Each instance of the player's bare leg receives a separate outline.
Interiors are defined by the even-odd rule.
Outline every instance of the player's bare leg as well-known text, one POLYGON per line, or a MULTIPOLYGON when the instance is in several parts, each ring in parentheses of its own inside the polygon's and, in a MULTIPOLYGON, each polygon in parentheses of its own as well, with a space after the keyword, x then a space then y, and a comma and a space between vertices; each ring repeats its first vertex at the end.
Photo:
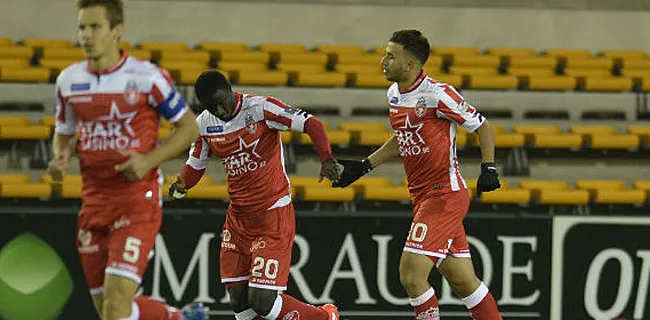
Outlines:
POLYGON ((439 312, 438 301, 434 290, 428 282, 428 278, 431 271, 435 265, 430 257, 418 254, 407 252, 403 252, 400 261, 399 271, 400 277, 400 282, 408 294, 410 303, 414 309, 416 314, 416 319, 422 319, 439 320, 439 312))
POLYGON ((318 307, 302 302, 294 298, 287 294, 279 294, 274 290, 264 289, 249 287, 248 292, 248 300, 251 307, 257 314, 264 315, 262 319, 268 319, 272 320, 279 319, 285 319, 288 314, 289 318, 317 320, 339 320, 338 311, 336 307, 330 304, 318 307))
POLYGON ((471 258, 459 258, 448 255, 440 264, 438 269, 448 282, 455 294, 461 297, 466 306, 471 312, 474 319, 481 320, 498 320, 502 319, 497 307, 496 302, 486 286, 477 277, 474 270, 471 258))
POLYGON ((93 303, 98 315, 103 315, 103 304, 104 302, 103 297, 103 293, 97 293, 91 295, 93 303))
POLYGON ((139 319, 139 311, 132 307, 133 299, 138 288, 139 284, 135 281, 118 275, 106 274, 104 282, 103 320, 135 319, 139 319))
POLYGON ((243 282, 235 284, 226 286, 229 293, 229 304, 231 308, 235 313, 235 320, 249 320, 264 319, 260 316, 250 307, 248 299, 248 282, 243 282))

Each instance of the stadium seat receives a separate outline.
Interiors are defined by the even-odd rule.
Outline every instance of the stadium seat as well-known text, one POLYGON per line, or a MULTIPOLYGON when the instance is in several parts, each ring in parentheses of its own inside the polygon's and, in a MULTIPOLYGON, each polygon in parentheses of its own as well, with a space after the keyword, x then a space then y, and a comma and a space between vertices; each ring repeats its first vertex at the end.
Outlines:
POLYGON ((510 58, 509 63, 509 68, 531 68, 548 69, 552 69, 556 67, 557 63, 557 58, 550 56, 515 56, 510 58))
POLYGON ((539 197, 541 191, 559 191, 568 190, 568 185, 566 181, 554 180, 530 180, 526 179, 524 180, 520 180, 519 184, 519 188, 523 189, 530 190, 533 197, 539 197))
MULTIPOLYGON (((467 145, 469 138, 468 140, 468 135, 464 134, 457 134, 455 139, 456 147, 461 148, 465 147, 467 145)), ((496 146, 499 147, 501 146, 496 146)))
POLYGON ((640 143, 640 139, 638 135, 632 135, 623 134, 619 135, 593 135, 591 138, 591 147, 595 149, 624 149, 629 150, 638 148, 640 143))
POLYGON ((530 68, 520 68, 516 67, 518 68, 509 68, 508 70, 508 74, 519 77, 523 77, 540 76, 550 77, 555 75, 555 73, 552 69, 530 68))
POLYGON ((523 134, 495 134, 495 146, 498 148, 520 148, 524 147, 525 143, 525 138, 523 134))
MULTIPOLYGON (((181 70, 180 73, 178 80, 178 83, 182 85, 194 85, 194 84, 200 75, 204 72, 210 70, 217 70, 215 69, 207 68, 204 70, 193 69, 191 70, 181 70)), ((226 78, 230 79, 229 73, 224 70, 222 70, 222 72, 226 78)))
MULTIPOLYGON (((335 131, 328 131, 327 134, 332 145, 345 145, 349 144, 351 136, 350 132, 341 130, 335 131)), ((313 143, 309 135, 302 133, 299 137, 299 143, 304 144, 313 144, 313 143)))
POLYGON ((173 74, 185 70, 199 70, 201 71, 206 70, 211 68, 207 63, 203 63, 198 61, 184 61, 172 60, 170 61, 160 61, 159 64, 160 66, 168 71, 173 74))
POLYGON ((586 58, 572 57, 568 57, 565 63, 567 69, 590 69, 607 70, 611 70, 614 65, 613 59, 607 58, 586 58))
POLYGON ((68 40, 62 39, 44 39, 32 38, 28 38, 21 41, 24 46, 36 48, 68 48, 72 47, 72 43, 68 40))
POLYGON ((562 63, 567 57, 585 59, 593 57, 593 53, 590 51, 582 49, 546 49, 541 53, 546 56, 550 56, 559 58, 562 63))
POLYGON ((264 63, 252 63, 230 62, 219 62, 218 69, 226 71, 247 72, 263 72, 268 70, 268 66, 264 63))
POLYGON ((625 59, 620 62, 620 66, 622 67, 624 71, 628 70, 632 70, 637 71, 644 70, 644 72, 648 72, 648 69, 650 69, 650 59, 625 59))
POLYGON ((572 90, 576 88, 577 82, 574 77, 564 76, 530 76, 527 82, 527 87, 529 90, 542 91, 561 91, 572 90))
POLYGON ((318 45, 315 47, 315 51, 324 53, 337 55, 346 54, 356 54, 360 55, 364 54, 365 50, 362 46, 348 45, 318 45))
POLYGON ((539 191, 539 199, 538 197, 539 204, 548 205, 584 205, 588 204, 590 195, 588 191, 584 190, 563 190, 543 189, 539 191))
POLYGON ((553 125, 516 125, 511 128, 513 132, 527 135, 540 134, 559 134, 560 130, 559 126, 553 125))
POLYGON ((392 83, 385 79, 384 74, 378 73, 380 74, 357 74, 355 78, 354 83, 356 87, 365 88, 382 88, 387 89, 392 83))
POLYGON ((380 65, 354 65, 342 64, 338 64, 334 67, 336 71, 347 74, 369 74, 373 75, 384 76, 380 65))
POLYGON ((469 67, 457 66, 453 66, 449 68, 449 72, 454 75, 473 76, 497 76, 499 71, 495 68, 487 67, 469 67))
POLYGON ((317 177, 308 177, 294 176, 290 176, 290 183, 292 187, 294 187, 299 194, 304 194, 304 188, 309 187, 313 188, 315 187, 324 188, 328 187, 328 182, 319 182, 317 177))
POLYGON ((18 126, 10 125, 8 126, 0 126, 0 139, 7 140, 32 140, 49 139, 51 134, 51 127, 44 125, 36 125, 18 126))
POLYGON ((34 49, 30 47, 22 46, 14 46, 10 47, 0 47, 0 58, 8 58, 27 59, 31 59, 34 54, 34 49))
POLYGON ((309 52, 305 53, 281 53, 278 58, 280 63, 297 64, 311 64, 326 65, 329 59, 327 54, 322 52, 309 52))
POLYGON ((240 71, 236 77, 238 85, 252 85, 279 86, 283 86, 287 84, 288 80, 288 74, 284 72, 277 71, 259 72, 246 72, 240 71))
POLYGON ((212 42, 204 42, 198 45, 201 50, 209 52, 213 56, 218 56, 222 52, 245 52, 249 51, 248 45, 244 43, 234 43, 212 42))
POLYGON ((269 63, 270 57, 269 53, 265 52, 257 51, 250 51, 248 52, 222 52, 219 56, 219 62, 227 62, 250 63, 261 63, 265 64, 269 63))
POLYGON ((486 55, 471 55, 467 56, 461 55, 455 55, 452 60, 453 66, 471 67, 475 67, 496 68, 500 65, 500 59, 498 56, 486 55))
POLYGON ((595 195, 594 202, 598 204, 628 204, 639 205, 645 203, 647 198, 646 193, 642 190, 630 189, 625 190, 596 190, 595 195))
POLYGON ((459 88, 462 86, 463 82, 463 77, 459 75, 449 75, 443 74, 445 75, 435 75, 431 78, 439 82, 445 83, 454 87, 459 88))
POLYGON ((292 63, 281 63, 276 66, 277 70, 285 72, 310 73, 323 73, 327 71, 325 65, 300 63, 302 64, 292 63))
POLYGON ((259 45, 259 50, 263 52, 273 53, 271 54, 278 53, 282 54, 285 53, 303 53, 307 52, 306 46, 301 44, 293 44, 271 43, 264 43, 259 45))
POLYGON ((650 126, 630 125, 627 129, 628 134, 632 134, 640 136, 640 140, 644 142, 644 143, 648 143, 650 139, 650 126))
POLYGON ((322 72, 318 73, 306 72, 298 72, 295 76, 295 82, 297 86, 306 87, 341 87, 345 86, 347 82, 347 78, 346 74, 337 72, 322 72))
POLYGON ((362 191, 364 201, 409 201, 411 197, 407 187, 403 186, 368 186, 363 193, 362 191))
POLYGON ((122 50, 127 50, 132 49, 132 47, 131 43, 125 41, 121 41, 119 47, 122 50))
POLYGON ((531 140, 531 144, 533 148, 548 149, 579 149, 582 145, 583 141, 581 135, 575 134, 565 134, 543 133, 537 133, 532 135, 531 140))
POLYGON ((5 183, 12 184, 18 184, 29 183, 30 181, 28 174, 20 173, 11 174, 7 173, 3 173, 5 174, 0 174, 0 185, 5 183))
POLYGON ((605 78, 594 78, 588 77, 584 79, 584 91, 603 92, 612 92, 631 91, 634 85, 634 82, 632 78, 615 77, 605 78))
MULTIPOLYGON (((306 201, 319 202, 348 202, 354 200, 355 193, 353 189, 349 188, 345 188, 343 189, 339 188, 321 187, 304 187, 303 199, 306 201)), ((324 182, 324 184, 329 184, 329 182, 324 182)))
POLYGON ((592 78, 605 78, 612 77, 612 73, 608 70, 602 69, 596 69, 574 68, 567 68, 564 72, 565 75, 574 77, 587 78, 585 77, 592 78))
MULTIPOLYGON (((63 180, 59 183, 68 184, 82 184, 83 182, 81 175, 77 174, 69 174, 65 176, 64 176, 63 180)), ((50 184, 55 183, 52 178, 51 175, 45 173, 40 176, 40 182, 46 183, 50 184)))
POLYGON ((0 38, 0 47, 5 46, 13 46, 14 44, 13 40, 9 38, 0 38))
POLYGON ((443 70, 442 70, 441 66, 430 65, 428 66, 423 66, 423 70, 427 75, 431 77, 435 77, 441 74, 443 74, 443 70))
POLYGON ((384 132, 364 131, 359 131, 356 136, 356 141, 359 145, 366 146, 380 146, 384 144, 387 140, 391 138, 394 134, 393 132, 387 132, 389 131, 384 132))
POLYGON ((40 59, 39 63, 40 67, 46 68, 50 70, 53 75, 55 75, 66 68, 67 67, 71 65, 79 62, 78 60, 60 59, 55 59, 43 58, 45 59, 40 59))
POLYGON ((468 84, 469 88, 474 89, 506 90, 515 89, 519 86, 519 81, 517 77, 508 75, 485 76, 481 75, 470 75, 468 78, 468 84))
POLYGON ((158 131, 158 140, 161 141, 167 139, 171 133, 172 129, 168 128, 160 127, 158 131))
POLYGON ((201 199, 224 200, 229 198, 227 190, 227 185, 223 184, 204 184, 198 185, 198 184, 192 188, 188 190, 186 197, 188 199, 201 199))
POLYGON ((599 135, 614 135, 619 133, 616 127, 608 125, 571 125, 569 128, 569 132, 586 136, 599 135))
POLYGON ((50 184, 42 183, 3 183, 0 188, 0 197, 5 198, 50 198, 52 191, 52 187, 50 184))
MULTIPOLYGON (((645 192, 648 197, 650 197, 650 180, 638 180, 633 183, 633 186, 635 189, 642 190, 645 192)), ((1 179, 0 182, 1 184, 1 179)))
POLYGON ((30 66, 30 61, 26 59, 14 58, 0 58, 0 69, 5 68, 16 69, 20 69, 29 68, 30 66))
POLYGON ((187 52, 169 51, 162 51, 160 58, 162 62, 171 61, 175 61, 192 62, 206 64, 210 61, 210 56, 208 52, 202 51, 191 51, 187 52))
POLYGON ((174 128, 174 124, 170 123, 167 121, 163 119, 160 122, 160 127, 164 128, 168 128, 170 129, 174 128))
POLYGON ((29 124, 29 118, 26 116, 0 116, 0 126, 25 126, 29 124))
POLYGON ((281 140, 283 144, 288 144, 292 142, 293 140, 293 132, 289 131, 282 131, 280 132, 281 136, 281 140))
POLYGON ((56 59, 71 60, 80 61, 86 58, 84 51, 80 48, 75 47, 73 48, 43 48, 42 58, 47 59, 56 59))
POLYGON ((127 54, 139 60, 145 61, 149 61, 152 59, 152 55, 151 51, 147 50, 143 50, 134 49, 126 51, 126 55, 127 54))
POLYGON ((499 56, 503 58, 522 57, 529 57, 534 56, 537 54, 535 50, 531 48, 493 48, 495 47, 486 49, 486 53, 492 55, 499 56))
POLYGON ((336 58, 336 63, 339 64, 367 65, 379 65, 383 55, 371 54, 339 54, 336 58))
POLYGON ((151 51, 154 56, 158 56, 162 52, 174 51, 179 52, 185 52, 190 51, 189 47, 186 43, 174 42, 159 42, 145 41, 138 44, 139 48, 151 51))
POLYGON ((40 119, 39 124, 44 125, 51 127, 55 126, 56 120, 57 119, 53 116, 42 116, 40 119))
POLYGON ((353 188, 358 192, 362 193, 369 189, 380 188, 393 187, 391 180, 388 178, 384 177, 364 176, 359 179, 349 186, 353 188))
POLYGON ((83 185, 80 183, 63 183, 61 186, 61 197, 64 199, 80 199, 82 194, 82 189, 83 185))
POLYGON ((435 47, 431 49, 433 54, 442 56, 444 60, 450 61, 451 57, 458 55, 459 56, 467 56, 480 55, 480 51, 474 47, 435 47))
POLYGON ((373 122, 351 122, 343 121, 338 124, 338 129, 354 133, 363 132, 369 132, 378 133, 385 132, 389 131, 388 127, 383 123, 373 122))
POLYGON ((442 66, 443 62, 443 60, 441 56, 437 55, 430 55, 423 67, 424 69, 431 68, 439 68, 442 66))
POLYGON ((10 68, 3 68, 0 71, 0 81, 5 82, 49 82, 51 74, 49 69, 45 68, 35 67, 29 68, 20 68, 16 69, 10 68))
MULTIPOLYGON (((204 175, 203 175, 197 183, 197 185, 212 185, 216 184, 214 180, 210 176, 204 175)), ((177 180, 177 175, 175 174, 173 175, 166 175, 164 178, 164 182, 167 183, 172 183, 177 180)))
POLYGON ((625 189, 624 181, 620 180, 577 180, 575 183, 577 189, 590 191, 590 194, 594 195, 596 191, 605 190, 621 190, 625 189))
POLYGON ((646 59, 650 58, 646 52, 642 50, 604 50, 600 53, 603 57, 615 59, 646 59))
POLYGON ((482 193, 480 200, 481 203, 494 204, 529 204, 531 197, 531 193, 529 190, 521 189, 499 189, 494 191, 482 193))

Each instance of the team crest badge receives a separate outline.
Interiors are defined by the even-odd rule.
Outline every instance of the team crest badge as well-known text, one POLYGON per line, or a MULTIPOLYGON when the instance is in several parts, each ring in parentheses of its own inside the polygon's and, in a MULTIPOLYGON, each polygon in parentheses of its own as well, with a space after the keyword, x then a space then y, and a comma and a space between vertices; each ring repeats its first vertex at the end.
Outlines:
POLYGON ((419 97, 416 103, 415 109, 415 113, 418 118, 422 118, 425 116, 426 110, 426 101, 424 97, 419 97))
POLYGON ((257 129, 257 124, 254 120, 252 115, 250 112, 245 114, 245 122, 248 133, 252 135, 253 134, 255 134, 257 129))
POLYGON ((129 80, 126 85, 126 87, 124 93, 125 100, 130 104, 132 105, 136 103, 139 99, 140 93, 138 86, 136 82, 132 80, 129 80))

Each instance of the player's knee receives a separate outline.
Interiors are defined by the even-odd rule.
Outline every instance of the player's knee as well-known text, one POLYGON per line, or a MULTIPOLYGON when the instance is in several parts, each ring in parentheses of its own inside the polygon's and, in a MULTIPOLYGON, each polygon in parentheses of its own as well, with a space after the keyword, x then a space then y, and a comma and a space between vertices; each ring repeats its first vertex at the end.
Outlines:
POLYGON ((402 259, 400 263, 399 270, 400 282, 407 292, 410 293, 419 291, 420 287, 428 287, 428 271, 423 268, 413 259, 402 259))
POLYGON ((449 283, 451 288, 454 293, 461 297, 466 297, 473 293, 480 285, 480 281, 475 275, 459 274, 454 276, 446 277, 445 278, 449 283))
POLYGON ((272 290, 253 288, 249 288, 248 293, 248 302, 250 306, 257 314, 261 315, 265 315, 269 314, 272 308, 277 296, 277 292, 272 290))
POLYGON ((229 305, 232 310, 237 313, 241 312, 249 308, 248 298, 247 285, 237 285, 228 288, 229 296, 229 305))

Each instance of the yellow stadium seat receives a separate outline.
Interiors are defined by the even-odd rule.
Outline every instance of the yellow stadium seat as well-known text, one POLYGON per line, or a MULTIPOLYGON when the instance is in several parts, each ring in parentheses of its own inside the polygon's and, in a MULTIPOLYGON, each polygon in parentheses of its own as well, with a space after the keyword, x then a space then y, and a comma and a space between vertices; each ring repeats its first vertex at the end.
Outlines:
POLYGON ((288 74, 284 72, 277 71, 259 72, 246 72, 240 71, 237 76, 238 84, 243 85, 265 85, 269 86, 273 85, 280 86, 286 85, 288 81, 288 74))
POLYGON ((555 74, 554 70, 550 69, 532 68, 509 68, 508 70, 508 74, 520 77, 543 76, 550 77, 555 75, 555 74))
POLYGON ((384 74, 378 73, 380 74, 357 74, 354 82, 356 87, 367 88, 386 88, 391 87, 392 83, 385 79, 384 74))
POLYGON ((244 43, 234 43, 212 42, 204 42, 199 45, 199 49, 209 52, 212 56, 216 55, 221 52, 244 52, 249 51, 248 45, 244 43))
POLYGON ((281 53, 279 56, 279 60, 281 63, 298 64, 314 64, 323 65, 327 64, 329 58, 327 54, 322 52, 309 52, 305 53, 281 53))
POLYGON ((336 71, 343 73, 350 74, 366 74, 379 75, 383 77, 382 69, 380 65, 359 65, 341 64, 337 64, 335 67, 336 71))
POLYGON ((363 193, 363 199, 367 201, 409 201, 411 197, 407 187, 405 186, 389 186, 385 187, 375 186, 368 186, 363 193))
POLYGON ((30 61, 26 59, 14 58, 0 58, 0 69, 5 68, 21 69, 30 67, 30 61))
POLYGON ((277 70, 285 72, 292 72, 315 73, 322 73, 326 72, 325 65, 313 64, 309 64, 301 63, 303 64, 287 63, 281 63, 276 66, 277 70))
POLYGON ((639 147, 640 139, 638 135, 632 135, 623 134, 619 135, 593 135, 591 138, 591 147, 595 149, 635 149, 639 147))
POLYGON ((638 135, 640 137, 641 141, 643 141, 646 143, 648 143, 650 139, 650 126, 645 126, 631 125, 627 127, 627 132, 630 134, 638 135))
POLYGON ((72 43, 68 40, 62 39, 47 39, 30 38, 22 40, 22 43, 24 46, 38 48, 68 48, 72 47, 72 43))
POLYGON ((360 131, 358 133, 357 144, 365 146, 380 146, 384 144, 387 140, 391 138, 394 134, 393 132, 372 132, 360 131))
POLYGON ((531 48, 488 48, 486 51, 487 54, 503 57, 527 57, 534 56, 537 54, 535 50, 531 48))
POLYGON ((435 55, 439 55, 446 59, 451 56, 465 56, 480 55, 480 51, 474 47, 435 47, 431 50, 435 55))
POLYGON ((385 55, 386 51, 386 47, 384 46, 380 46, 382 47, 377 47, 371 50, 371 52, 375 52, 373 53, 378 54, 385 55))
POLYGON ((30 140, 49 139, 51 134, 51 127, 44 125, 36 125, 18 126, 10 125, 8 126, 0 126, 0 139, 9 140, 30 140))
POLYGON ((380 65, 380 62, 383 56, 374 54, 339 54, 336 59, 337 64, 344 64, 365 65, 380 65))
POLYGON ((584 91, 606 92, 606 91, 610 92, 631 91, 634 85, 634 82, 632 78, 615 77, 605 78, 595 78, 587 77, 584 81, 584 91))
POLYGON ((467 145, 468 140, 468 136, 464 134, 458 134, 460 135, 456 135, 456 140, 455 138, 456 146, 461 148, 467 145))
POLYGON ((630 190, 596 190, 594 202, 598 204, 633 204, 637 205, 644 204, 647 198, 646 192, 639 190, 632 189, 630 190))
MULTIPOLYGON (((332 145, 345 145, 349 144, 351 136, 350 132, 341 130, 335 131, 328 131, 327 134, 332 145)), ((302 144, 313 144, 313 143, 309 135, 303 133, 299 137, 299 142, 302 144)))
POLYGON ((560 130, 559 126, 553 125, 516 125, 512 127, 512 131, 516 133, 527 134, 559 134, 560 130))
POLYGON ((523 134, 495 134, 495 146, 498 148, 519 148, 524 147, 525 142, 525 138, 523 134))
POLYGON ((509 63, 509 68, 533 68, 552 69, 556 67, 557 63, 557 58, 550 56, 516 56, 510 58, 509 63))
POLYGON ((220 62, 217 68, 226 71, 249 72, 262 72, 267 71, 268 67, 265 63, 251 63, 229 62, 220 62))
POLYGON ((424 65, 423 70, 427 75, 431 77, 435 77, 439 75, 443 72, 440 66, 425 66, 424 65))
POLYGON ((119 47, 122 50, 127 50, 132 49, 132 47, 131 43, 125 41, 121 41, 119 47))
POLYGON ((3 46, 13 46, 14 44, 12 39, 8 38, 0 38, 0 47, 3 46))
POLYGON ((389 130, 384 123, 370 122, 349 122, 345 121, 338 124, 339 129, 350 132, 372 132, 376 133, 386 132, 389 130))
POLYGON ((434 75, 433 79, 439 82, 445 83, 454 87, 461 87, 463 83, 463 79, 462 76, 458 75, 434 75))
POLYGON ((47 59, 44 58, 39 61, 39 65, 44 68, 47 68, 51 70, 53 74, 57 74, 64 69, 69 66, 79 62, 78 60, 56 59, 51 59, 47 58, 47 59))
POLYGON ((540 192, 545 191, 559 191, 568 190, 568 185, 566 181, 554 180, 521 180, 519 183, 519 188, 529 190, 531 191, 532 196, 536 197, 540 197, 540 192))
POLYGON ((15 183, 17 184, 9 183, 3 183, 1 186, 0 196, 3 198, 50 198, 52 191, 52 187, 50 184, 42 183, 15 183))
POLYGON ((569 57, 566 61, 566 68, 577 69, 588 69, 611 70, 614 65, 613 59, 607 58, 577 58, 569 57))
POLYGON ((382 177, 364 176, 359 179, 349 186, 353 188, 358 192, 363 192, 368 189, 377 188, 392 187, 392 181, 388 178, 382 177))
POLYGON ((625 189, 625 183, 621 180, 577 180, 575 183, 577 189, 586 190, 591 192, 599 190, 620 190, 625 189))
POLYGON ((29 118, 26 116, 0 116, 0 126, 4 127, 5 126, 25 126, 29 125, 29 118))
POLYGON ((229 198, 227 190, 227 185, 223 184, 216 184, 212 185, 208 184, 198 184, 192 188, 188 190, 186 197, 188 199, 215 199, 213 200, 222 199, 224 200, 229 198))
POLYGON ((500 59, 498 56, 486 55, 473 55, 467 56, 457 55, 453 57, 453 66, 473 67, 477 67, 496 68, 500 65, 500 59))
POLYGON ((337 72, 304 73, 300 72, 296 74, 296 85, 300 86, 315 87, 341 87, 345 86, 347 82, 347 78, 346 74, 337 72))
POLYGON ((259 45, 259 50, 264 52, 275 53, 302 53, 307 52, 306 46, 301 44, 293 44, 271 43, 263 43, 259 45))
POLYGON ((635 80, 650 80, 650 69, 640 69, 630 70, 624 69, 622 70, 621 71, 621 76, 631 78, 635 80))
POLYGON ((293 138, 293 132, 289 131, 282 131, 280 132, 281 136, 281 140, 283 144, 288 144, 292 142, 293 138))
POLYGON ((556 57, 561 58, 565 58, 569 57, 574 58, 581 58, 583 59, 593 57, 593 53, 590 51, 582 49, 548 49, 543 52, 543 55, 556 57))
POLYGON ((151 51, 147 50, 143 50, 133 49, 126 51, 126 55, 127 54, 139 60, 146 61, 148 61, 152 59, 152 55, 151 51))
POLYGON ((649 68, 650 70, 650 59, 625 59, 621 61, 621 66, 624 70, 645 70, 647 73, 649 68))
POLYGON ((0 58, 8 58, 27 59, 31 59, 34 54, 34 49, 30 47, 22 46, 14 46, 10 47, 0 47, 0 58))
POLYGON ((362 46, 348 45, 317 45, 315 48, 316 51, 325 53, 338 55, 345 54, 360 54, 358 55, 364 54, 365 50, 362 46))
POLYGON ((601 53, 604 57, 616 59, 646 59, 650 58, 646 52, 642 50, 603 50, 601 53))
POLYGON ((49 69, 45 68, 35 67, 30 68, 21 68, 17 69, 9 68, 3 68, 0 72, 0 81, 5 82, 49 82, 51 74, 49 69))
POLYGON ((498 72, 497 68, 483 67, 472 67, 452 66, 449 70, 450 73, 455 75, 474 76, 497 76, 498 72))
MULTIPOLYGON (((215 184, 214 180, 209 176, 205 175, 203 175, 197 183, 197 185, 210 185, 215 184)), ((176 174, 172 175, 166 175, 164 178, 165 183, 171 183, 175 182, 177 178, 176 174)))
POLYGON ((19 184, 24 183, 26 183, 30 182, 30 177, 26 174, 20 173, 19 175, 18 173, 12 174, 7 173, 3 174, 0 174, 0 184, 11 183, 19 184))
POLYGON ((585 69, 571 68, 567 68, 564 72, 565 75, 574 77, 578 77, 601 78, 605 78, 612 77, 612 73, 608 70, 602 69, 585 69))
POLYGON ((539 190, 539 203, 546 205, 583 205, 588 204, 589 200, 589 192, 585 190, 564 190, 544 189, 539 190))
POLYGON ((521 189, 500 189, 490 192, 483 192, 480 199, 481 203, 494 204, 526 204, 530 202, 531 197, 531 193, 529 190, 521 189))
POLYGON ((435 55, 431 55, 426 62, 423 67, 423 68, 427 69, 428 68, 441 68, 439 67, 443 64, 443 60, 441 56, 435 55))
POLYGON ((174 124, 168 122, 167 120, 163 119, 160 122, 160 127, 164 128, 168 128, 170 129, 174 128, 174 124))
POLYGON ((256 51, 251 51, 247 52, 221 52, 219 59, 220 63, 223 62, 228 62, 251 63, 264 63, 264 64, 268 63, 270 59, 270 55, 266 52, 256 51))
POLYGON ((160 127, 158 131, 158 140, 164 140, 168 138, 171 133, 172 129, 168 128, 160 127))
POLYGON ((189 47, 186 43, 174 42, 158 42, 147 41, 139 43, 139 48, 152 51, 155 56, 161 52, 174 51, 179 52, 183 52, 190 51, 189 47))
POLYGON ((80 183, 64 183, 61 187, 61 197, 65 199, 80 199, 82 194, 82 189, 83 185, 80 183))
MULTIPOLYGON (((354 200, 355 193, 353 189, 349 188, 343 188, 345 189, 338 188, 308 187, 304 188, 303 198, 305 201, 324 202, 348 202, 354 200)), ((329 184, 329 181, 325 182, 325 183, 329 184)))
MULTIPOLYGON (((650 197, 650 180, 638 180, 633 183, 633 186, 635 189, 642 190, 645 192, 646 192, 647 196, 650 197)), ((1 184, 1 179, 0 182, 1 184)))
POLYGON ((581 148, 583 140, 581 135, 575 134, 564 134, 542 133, 537 133, 532 136, 531 142, 534 148, 561 149, 576 149, 581 148))
POLYGON ((187 52, 169 51, 162 51, 160 56, 161 61, 176 61, 193 62, 205 64, 208 64, 210 57, 209 53, 204 51, 191 51, 187 52))
POLYGON ((644 78, 641 84, 641 91, 646 92, 650 92, 650 79, 648 78, 644 78))
POLYGON ((55 125, 56 121, 56 118, 53 116, 42 116, 39 123, 42 125, 46 125, 51 127, 55 125))
MULTIPOLYGON (((329 185, 325 182, 320 182, 318 181, 318 177, 312 177, 294 176, 290 176, 290 184, 294 187, 300 190, 301 188, 310 187, 321 187, 325 188, 329 185)), ((303 193, 301 190, 299 193, 303 193)))
POLYGON ((576 88, 577 82, 574 77, 564 76, 531 76, 528 80, 527 86, 529 90, 544 91, 572 90, 576 88))
POLYGON ((55 59, 74 60, 78 61, 83 60, 86 58, 84 51, 80 48, 75 47, 73 48, 44 48, 42 58, 49 59, 55 59))
MULTIPOLYGON (((74 175, 68 175, 64 176, 63 181, 62 181, 58 183, 69 184, 77 184, 81 185, 83 182, 81 175, 77 174, 72 174, 74 175)), ((52 178, 49 174, 43 174, 39 177, 41 182, 50 184, 55 183, 52 178)))
POLYGON ((608 125, 570 125, 569 131, 576 134, 587 135, 587 136, 596 134, 601 135, 613 135, 618 134, 618 130, 616 127, 608 125))
POLYGON ((517 77, 508 75, 487 76, 477 75, 470 75, 468 82, 469 88, 474 89, 500 89, 502 90, 515 89, 519 86, 519 81, 517 77))
POLYGON ((159 65, 165 69, 171 72, 177 72, 183 70, 206 70, 211 68, 206 64, 208 63, 204 63, 197 61, 184 61, 173 60, 169 61, 159 61, 159 65))
MULTIPOLYGON (((200 75, 204 72, 210 70, 214 70, 216 69, 207 68, 204 70, 193 69, 191 70, 181 70, 180 73, 178 80, 179 84, 184 85, 194 85, 194 84, 200 75)), ((228 72, 222 72, 226 78, 230 78, 228 72)))

